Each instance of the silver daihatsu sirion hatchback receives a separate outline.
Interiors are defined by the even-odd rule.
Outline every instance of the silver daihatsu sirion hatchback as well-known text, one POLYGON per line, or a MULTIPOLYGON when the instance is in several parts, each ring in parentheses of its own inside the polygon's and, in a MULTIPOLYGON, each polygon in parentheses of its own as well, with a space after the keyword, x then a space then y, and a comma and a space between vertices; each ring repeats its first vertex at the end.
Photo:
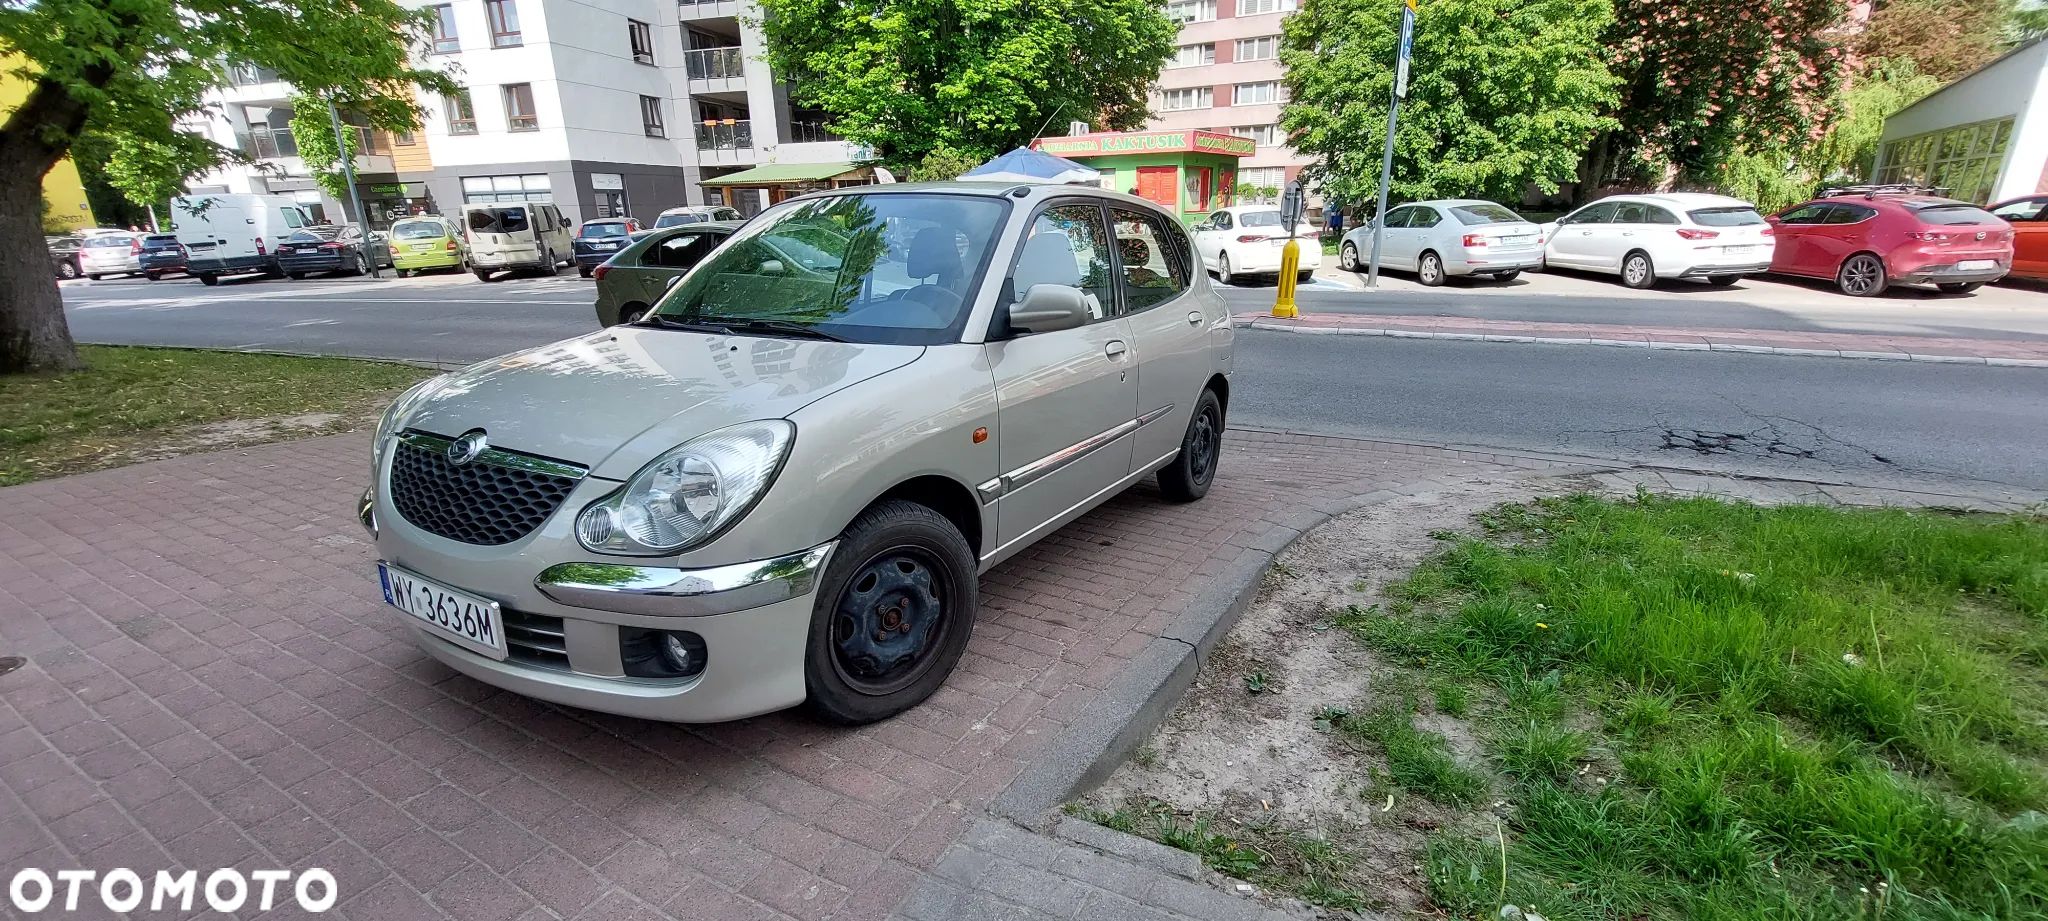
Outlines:
POLYGON ((1178 220, 1144 200, 1087 187, 961 183, 862 187, 795 198, 762 213, 695 266, 639 321, 479 364, 417 385, 387 411, 375 436, 373 486, 363 496, 360 516, 375 538, 382 595, 429 654, 478 680, 546 700, 639 717, 690 722, 736 719, 801 704, 825 720, 853 724, 886 718, 922 701, 944 681, 965 649, 977 612, 976 576, 1149 475, 1169 502, 1203 497, 1216 473, 1229 393, 1233 333, 1225 304, 1210 288, 1178 220))

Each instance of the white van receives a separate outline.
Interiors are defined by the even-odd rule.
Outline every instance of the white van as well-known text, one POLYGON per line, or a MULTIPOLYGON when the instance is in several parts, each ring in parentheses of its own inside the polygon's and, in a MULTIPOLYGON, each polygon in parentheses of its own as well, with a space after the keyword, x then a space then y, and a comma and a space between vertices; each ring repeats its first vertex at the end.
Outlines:
POLYGON ((463 223, 470 241, 473 272, 480 281, 489 282, 494 271, 532 268, 551 275, 574 258, 570 221, 550 202, 501 202, 465 205, 463 223))
POLYGON ((180 243, 186 248, 188 271, 207 285, 216 285, 220 276, 247 273, 281 274, 275 253, 292 233, 313 223, 300 204, 289 196, 249 194, 213 194, 175 197, 171 204, 171 222, 180 243))

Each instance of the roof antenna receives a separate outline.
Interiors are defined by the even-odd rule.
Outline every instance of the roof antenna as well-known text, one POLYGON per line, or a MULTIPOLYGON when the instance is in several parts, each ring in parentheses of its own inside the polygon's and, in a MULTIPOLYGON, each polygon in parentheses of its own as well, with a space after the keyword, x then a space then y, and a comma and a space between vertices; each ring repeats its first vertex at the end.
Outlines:
POLYGON ((1049 125, 1051 121, 1058 117, 1060 113, 1064 109, 1065 103, 1063 100, 1048 117, 1042 122, 1040 127, 1031 135, 1034 139, 1042 135, 1042 133, 1049 125))

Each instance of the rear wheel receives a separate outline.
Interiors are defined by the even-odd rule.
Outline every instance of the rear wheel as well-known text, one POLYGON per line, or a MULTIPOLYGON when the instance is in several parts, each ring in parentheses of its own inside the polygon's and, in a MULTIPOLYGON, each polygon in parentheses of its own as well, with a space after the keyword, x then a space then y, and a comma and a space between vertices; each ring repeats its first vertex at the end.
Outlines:
POLYGON ((1233 285, 1234 279, 1230 266, 1230 262, 1227 252, 1219 254, 1217 273, 1217 280, 1220 285, 1233 285))
POLYGON ((622 306, 617 323, 622 324, 633 323, 640 319, 649 309, 647 305, 635 303, 630 303, 622 306))
POLYGON ((307 277, 307 273, 303 272, 288 272, 288 277, 293 280, 302 280, 307 277))
POLYGON ((491 281, 491 274, 490 270, 479 267, 473 270, 474 275, 478 281, 487 283, 491 281))
POLYGON ((66 260, 57 263, 55 270, 56 276, 61 279, 74 279, 80 276, 80 270, 75 263, 66 260))
POLYGON ((1203 497, 1212 484, 1220 458, 1221 438, 1225 426, 1221 402, 1213 390, 1205 389, 1197 402, 1178 454, 1172 461, 1157 471, 1158 480, 1162 495, 1170 502, 1182 503, 1195 501, 1203 497))
POLYGON ((1984 286, 1984 282, 1958 282, 1954 283, 1937 283, 1937 289, 1946 294, 1959 295, 1973 292, 1984 286))
POLYGON ((1340 266, 1346 271, 1357 273, 1363 270, 1356 245, 1347 241, 1340 249, 1340 266))
POLYGON ((199 276, 199 279, 204 286, 215 286, 219 284, 219 276, 211 274, 203 274, 199 276))
POLYGON ((1517 269, 1493 273, 1492 277, 1494 281, 1503 283, 1515 280, 1520 275, 1521 270, 1517 269))
POLYGON ((1716 276, 1712 276, 1708 279, 1710 284, 1719 287, 1731 287, 1737 283, 1741 278, 1741 276, 1735 275, 1720 275, 1716 276))
POLYGON ((864 511, 841 535, 817 592, 805 654, 806 708, 822 721, 848 725, 872 723, 895 715, 927 699, 949 676, 968 643, 977 609, 974 554, 965 539, 948 519, 928 507, 903 500, 889 500, 864 511))
POLYGON ((101 280, 103 276, 97 273, 88 273, 87 278, 92 281, 97 281, 101 280))
POLYGON ((1421 256, 1418 263, 1418 280, 1422 285, 1432 287, 1444 285, 1446 278, 1441 259, 1437 253, 1425 251, 1421 256))
POLYGON ((590 278, 593 273, 592 267, 578 264, 579 277, 586 278, 590 278))
POLYGON ((359 252, 356 257, 354 266, 349 270, 348 274, 355 276, 360 276, 368 274, 371 270, 371 262, 370 257, 365 254, 359 252))
POLYGON ((1882 261, 1875 255, 1868 253, 1858 253, 1845 260, 1838 271, 1836 280, 1839 289, 1844 293, 1854 297, 1864 297, 1876 295, 1884 291, 1888 282, 1882 261))
POLYGON ((1306 284, 1311 282, 1313 278, 1314 270, 1309 269, 1307 270, 1300 270, 1297 274, 1297 280, 1299 284, 1306 284))
POLYGON ((1622 281, 1628 287, 1636 289, 1646 289, 1652 287, 1657 279, 1653 263, 1648 255, 1639 250, 1628 254, 1624 259, 1622 267, 1622 281))
POLYGON ((154 282, 159 280, 163 276, 159 273, 155 272, 145 272, 144 277, 149 281, 154 282))

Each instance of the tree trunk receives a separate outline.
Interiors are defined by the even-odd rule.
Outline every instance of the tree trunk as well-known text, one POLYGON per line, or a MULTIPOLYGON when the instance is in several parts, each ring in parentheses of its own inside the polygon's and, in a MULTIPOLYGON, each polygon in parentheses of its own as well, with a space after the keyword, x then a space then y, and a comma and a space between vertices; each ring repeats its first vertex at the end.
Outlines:
POLYGON ((63 372, 83 367, 67 326, 63 306, 40 225, 41 171, 6 169, 0 171, 0 374, 31 372, 63 372))

